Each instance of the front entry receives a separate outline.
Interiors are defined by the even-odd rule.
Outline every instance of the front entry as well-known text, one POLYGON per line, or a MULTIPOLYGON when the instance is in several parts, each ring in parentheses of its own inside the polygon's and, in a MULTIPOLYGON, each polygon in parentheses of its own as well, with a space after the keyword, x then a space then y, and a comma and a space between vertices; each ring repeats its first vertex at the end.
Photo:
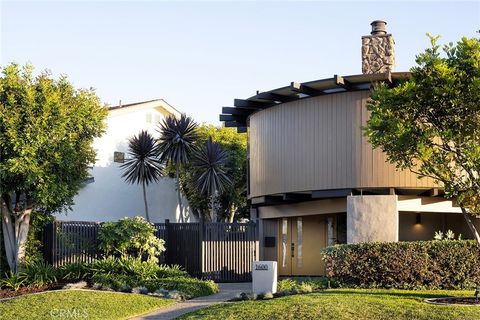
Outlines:
POLYGON ((278 265, 279 275, 288 276, 314 276, 325 275, 325 266, 320 254, 321 250, 327 246, 327 243, 333 239, 333 227, 334 229, 333 217, 322 215, 317 215, 313 216, 308 216, 285 218, 281 218, 279 221, 278 265))

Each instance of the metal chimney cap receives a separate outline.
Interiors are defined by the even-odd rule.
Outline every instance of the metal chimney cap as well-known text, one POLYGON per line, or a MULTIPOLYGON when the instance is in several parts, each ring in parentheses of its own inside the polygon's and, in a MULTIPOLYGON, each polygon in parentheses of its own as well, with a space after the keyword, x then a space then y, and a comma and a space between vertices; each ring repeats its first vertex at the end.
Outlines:
POLYGON ((372 28, 371 35, 381 35, 386 34, 386 22, 382 20, 376 20, 371 23, 372 28))

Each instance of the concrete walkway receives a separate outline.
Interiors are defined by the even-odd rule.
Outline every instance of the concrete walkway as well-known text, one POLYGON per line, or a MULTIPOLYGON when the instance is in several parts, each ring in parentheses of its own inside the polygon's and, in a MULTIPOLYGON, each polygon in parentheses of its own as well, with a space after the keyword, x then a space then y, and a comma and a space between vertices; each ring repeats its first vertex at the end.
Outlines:
POLYGON ((161 309, 148 314, 132 318, 129 320, 138 320, 142 319, 155 320, 161 320, 174 319, 185 314, 217 304, 228 300, 243 292, 251 292, 252 288, 252 283, 219 283, 219 293, 209 296, 197 298, 180 302, 173 305, 167 308, 161 309))

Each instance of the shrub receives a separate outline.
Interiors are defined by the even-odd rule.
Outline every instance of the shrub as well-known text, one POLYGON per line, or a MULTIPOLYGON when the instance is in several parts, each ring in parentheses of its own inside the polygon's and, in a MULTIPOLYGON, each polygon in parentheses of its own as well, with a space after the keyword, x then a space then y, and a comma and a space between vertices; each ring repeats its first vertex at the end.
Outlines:
POLYGON ((27 283, 27 275, 23 273, 20 272, 15 274, 14 272, 10 271, 9 273, 5 274, 5 278, 1 280, 0 281, 0 289, 1 287, 10 288, 14 290, 14 291, 18 291, 23 285, 27 283))
POLYGON ((366 288, 432 289, 469 289, 476 288, 480 283, 480 252, 475 242, 462 240, 450 241, 428 241, 385 243, 368 243, 332 246, 323 250, 322 254, 326 264, 327 275, 334 277, 340 281, 342 285, 366 288))
POLYGON ((152 260, 143 261, 139 258, 125 257, 118 258, 110 256, 102 259, 97 260, 87 267, 92 275, 107 274, 114 274, 125 275, 137 282, 141 282, 147 280, 160 278, 183 277, 189 277, 188 273, 184 271, 179 265, 170 266, 164 265, 159 265, 152 260))
POLYGON ((94 274, 91 280, 94 284, 101 285, 102 288, 110 288, 115 290, 119 290, 128 287, 132 287, 136 286, 138 282, 128 276, 120 274, 94 274))
POLYGON ((146 286, 150 292, 154 292, 159 289, 169 290, 170 291, 174 290, 179 292, 190 298, 209 295, 214 294, 218 292, 218 286, 212 281, 207 281, 201 280, 194 278, 190 278, 181 277, 177 278, 164 278, 144 281, 145 288, 146 286))
POLYGON ((172 266, 164 265, 160 265, 156 273, 157 278, 161 278, 182 277, 189 277, 188 273, 184 270, 182 266, 178 265, 170 265, 172 266))
POLYGON ((82 280, 91 280, 92 272, 90 268, 90 265, 86 264, 78 263, 70 263, 72 264, 67 264, 58 268, 58 274, 59 278, 69 281, 82 280))
POLYGON ((158 257, 165 249, 164 244, 164 240, 158 239, 155 235, 155 229, 152 224, 148 222, 142 217, 137 216, 133 218, 125 218, 121 219, 117 222, 104 222, 99 232, 100 248, 108 255, 113 255, 118 257, 131 256, 143 259, 158 261, 158 257))
POLYGON ((291 291, 296 289, 298 285, 298 284, 295 280, 287 278, 278 282, 277 287, 277 291, 281 292, 284 291, 291 291))
POLYGON ((40 287, 51 284, 57 282, 57 276, 61 273, 52 266, 42 261, 38 261, 33 261, 23 266, 23 270, 26 277, 26 284, 34 286, 40 287))

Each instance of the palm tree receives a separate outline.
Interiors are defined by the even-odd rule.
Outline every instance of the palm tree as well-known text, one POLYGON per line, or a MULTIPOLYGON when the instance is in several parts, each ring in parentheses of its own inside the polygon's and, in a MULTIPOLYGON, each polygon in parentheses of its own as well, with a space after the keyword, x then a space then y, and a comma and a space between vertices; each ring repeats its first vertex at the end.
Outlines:
POLYGON ((214 221, 216 216, 215 213, 215 207, 214 202, 219 193, 221 193, 225 191, 227 187, 231 185, 231 180, 226 173, 225 166, 228 159, 228 153, 221 148, 220 144, 212 142, 212 138, 209 138, 205 145, 196 152, 193 164, 195 172, 195 183, 198 190, 202 193, 206 194, 210 197, 211 211, 211 220, 214 221))
POLYGON ((163 171, 162 164, 157 159, 155 151, 155 140, 153 136, 146 131, 142 130, 137 136, 133 136, 128 142, 129 154, 130 158, 123 164, 121 166, 124 172, 122 176, 127 183, 136 184, 142 183, 146 218, 150 223, 146 194, 146 187, 150 182, 157 181, 162 177, 163 171))
POLYGON ((183 209, 181 196, 180 179, 179 175, 180 171, 180 166, 189 162, 195 149, 195 143, 197 139, 197 135, 196 130, 198 125, 194 122, 192 118, 188 117, 183 113, 180 118, 176 118, 173 116, 168 116, 160 123, 159 128, 160 137, 157 146, 157 154, 159 155, 161 163, 170 163, 175 166, 178 203, 180 211, 180 221, 183 222, 184 218, 183 213, 183 209))

